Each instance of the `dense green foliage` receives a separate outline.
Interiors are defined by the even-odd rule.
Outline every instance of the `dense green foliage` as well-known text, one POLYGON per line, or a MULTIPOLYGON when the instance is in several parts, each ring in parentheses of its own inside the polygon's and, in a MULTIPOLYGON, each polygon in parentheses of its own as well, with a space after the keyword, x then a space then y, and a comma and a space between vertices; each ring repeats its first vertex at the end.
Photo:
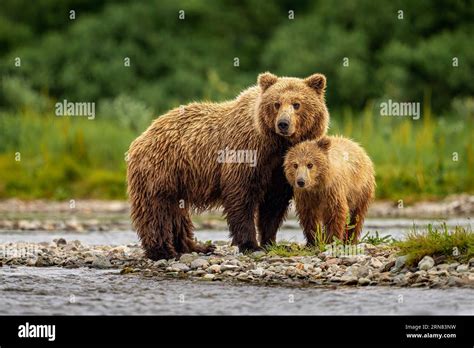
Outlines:
POLYGON ((474 1, 372 1, 368 0, 312 1, 127 0, 115 1, 73 0, 1 0, 0 12, 0 196, 67 198, 72 196, 112 198, 125 196, 125 168, 124 155, 131 141, 146 128, 153 117, 173 107, 195 100, 208 99, 218 101, 233 97, 243 88, 255 83, 258 72, 269 70, 277 74, 303 77, 315 72, 323 72, 328 78, 327 99, 332 119, 331 133, 341 133, 363 143, 376 164, 378 197, 405 200, 440 196, 456 192, 474 192, 474 151, 472 145, 474 96, 474 52, 471 41, 474 36, 474 1), (424 109, 420 120, 380 116, 379 103, 387 99, 420 102, 424 109), (64 101, 96 102, 96 119, 55 117, 54 103, 64 101), (75 19, 70 19, 70 10, 75 10, 75 19), (459 160, 452 160, 455 152, 459 160))

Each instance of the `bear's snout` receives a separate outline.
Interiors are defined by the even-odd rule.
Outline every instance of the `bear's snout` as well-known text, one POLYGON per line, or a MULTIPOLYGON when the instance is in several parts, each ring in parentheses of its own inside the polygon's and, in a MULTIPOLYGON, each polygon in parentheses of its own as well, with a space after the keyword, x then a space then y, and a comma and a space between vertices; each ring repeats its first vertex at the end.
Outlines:
POLYGON ((284 119, 278 122, 278 127, 279 131, 285 134, 288 132, 290 126, 290 122, 288 120, 284 119))
POLYGON ((302 178, 298 178, 296 181, 297 186, 301 188, 303 188, 305 185, 305 180, 302 178))

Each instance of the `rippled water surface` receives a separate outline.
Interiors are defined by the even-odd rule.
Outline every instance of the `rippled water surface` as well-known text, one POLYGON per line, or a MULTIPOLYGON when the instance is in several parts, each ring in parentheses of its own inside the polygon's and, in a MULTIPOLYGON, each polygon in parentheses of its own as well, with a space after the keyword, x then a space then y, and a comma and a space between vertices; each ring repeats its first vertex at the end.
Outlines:
POLYGON ((450 289, 446 290, 432 289, 349 288, 331 289, 267 287, 244 285, 232 285, 216 282, 197 282, 182 280, 157 280, 134 275, 130 276, 119 275, 117 271, 104 271, 88 269, 34 268, 22 267, 14 268, 4 267, 0 270, 0 314, 62 314, 66 315, 79 314, 84 315, 91 314, 202 315, 234 314, 249 315, 255 314, 268 315, 293 314, 298 315, 312 315, 329 314, 334 315, 379 314, 383 315, 402 314, 474 314, 474 289, 450 289))

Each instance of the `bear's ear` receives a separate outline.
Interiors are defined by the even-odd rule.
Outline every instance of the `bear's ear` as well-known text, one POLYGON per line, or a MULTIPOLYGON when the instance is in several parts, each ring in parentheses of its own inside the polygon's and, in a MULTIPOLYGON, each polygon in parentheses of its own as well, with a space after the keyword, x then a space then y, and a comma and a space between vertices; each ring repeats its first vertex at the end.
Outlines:
POLYGON ((278 78, 277 76, 268 72, 263 73, 259 74, 258 79, 258 84, 262 90, 262 92, 266 91, 268 88, 277 82, 278 78))
POLYGON ((320 74, 313 74, 304 80, 307 85, 315 90, 319 94, 323 94, 325 90, 326 86, 326 78, 324 75, 320 74))
POLYGON ((326 152, 329 150, 331 143, 330 139, 327 137, 322 137, 322 138, 318 140, 317 144, 318 148, 326 152))

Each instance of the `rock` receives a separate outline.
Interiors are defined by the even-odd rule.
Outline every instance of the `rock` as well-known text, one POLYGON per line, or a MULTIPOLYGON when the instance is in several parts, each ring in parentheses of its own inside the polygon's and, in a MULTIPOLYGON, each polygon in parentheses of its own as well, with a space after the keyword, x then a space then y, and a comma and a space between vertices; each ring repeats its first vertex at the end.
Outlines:
POLYGON ((206 274, 206 271, 201 269, 199 269, 195 271, 192 271, 192 275, 197 276, 202 276, 206 274))
POLYGON ((397 272, 401 270, 405 265, 408 257, 405 255, 397 258, 393 267, 391 270, 393 272, 397 272))
POLYGON ((104 256, 102 255, 98 255, 94 257, 92 262, 91 265, 92 268, 104 269, 111 268, 112 266, 112 265, 108 259, 104 256))
POLYGON ((460 264, 457 262, 449 264, 449 266, 448 270, 452 270, 452 271, 456 270, 456 269, 460 264))
POLYGON ((220 264, 220 269, 222 272, 230 270, 233 271, 231 270, 236 270, 240 268, 241 267, 237 265, 227 264, 222 264, 221 266, 220 264))
POLYGON ((383 272, 385 273, 380 273, 379 280, 381 282, 390 282, 391 280, 391 274, 388 272, 383 272))
POLYGON ((208 260, 209 264, 213 265, 222 263, 222 259, 215 257, 210 257, 208 260))
POLYGON ((37 258, 28 258, 26 264, 28 266, 36 266, 37 258))
POLYGON ((55 242, 57 246, 63 246, 67 244, 67 241, 63 238, 58 238, 60 239, 55 239, 54 242, 55 242))
POLYGON ((221 266, 217 264, 213 264, 215 265, 212 265, 205 270, 209 273, 221 273, 221 266))
POLYGON ((434 267, 435 263, 432 257, 430 256, 425 256, 418 264, 418 268, 421 270, 428 270, 434 267))
POLYGON ((350 275, 344 274, 340 279, 340 281, 344 283, 346 285, 350 285, 357 284, 358 282, 358 278, 352 275, 350 275))
POLYGON ((196 255, 188 254, 184 254, 180 257, 179 262, 185 264, 189 264, 197 258, 199 257, 196 255))
POLYGON ((120 272, 120 274, 126 274, 133 273, 134 271, 132 267, 124 267, 120 272))
POLYGON ((474 257, 470 259, 468 263, 468 264, 470 267, 474 267, 474 257))
POLYGON ((374 257, 373 256, 370 260, 370 266, 374 268, 379 269, 379 268, 383 267, 383 263, 378 259, 374 257))
POLYGON ((259 276, 263 276, 265 272, 263 268, 259 267, 253 270, 251 270, 251 273, 254 275, 259 276))
POLYGON ((445 263, 437 265, 437 269, 441 271, 447 271, 449 269, 450 265, 445 263))
POLYGON ((358 260, 357 257, 353 256, 348 256, 350 257, 341 257, 342 263, 342 265, 349 266, 354 264, 357 263, 358 260))
POLYGON ((49 257, 41 255, 36 259, 35 266, 38 267, 46 267, 53 266, 54 264, 52 260, 49 257))
POLYGON ((371 273, 369 268, 366 266, 361 266, 357 271, 357 277, 362 278, 367 278, 370 274, 371 273))
POLYGON ((465 282, 459 277, 454 276, 450 276, 448 279, 447 285, 450 286, 461 286, 465 284, 465 282))
POLYGON ((251 257, 256 258, 262 257, 266 255, 266 252, 261 250, 260 250, 253 252, 251 255, 251 257))
POLYGON ((68 231, 83 231, 83 227, 82 226, 77 220, 73 219, 72 220, 66 221, 65 224, 65 229, 68 231))
POLYGON ((241 272, 243 273, 239 273, 239 275, 235 278, 242 281, 245 281, 249 279, 249 276, 245 273, 241 272))
POLYGON ((467 272, 469 271, 469 268, 467 264, 463 264, 459 265, 456 269, 456 271, 460 273, 467 272))
POLYGON ((407 284, 406 274, 397 274, 393 279, 393 283, 398 284, 396 285, 402 286, 406 284, 407 284))
POLYGON ((190 270, 189 266, 183 263, 179 262, 171 265, 167 268, 167 271, 176 272, 186 272, 190 270))
POLYGON ((32 221, 25 220, 22 220, 18 221, 18 229, 23 230, 38 230, 40 226, 39 222, 34 220, 32 221))
POLYGON ((191 269, 206 268, 210 267, 208 261, 204 259, 199 258, 194 260, 193 260, 190 265, 191 269))
POLYGON ((341 263, 341 259, 337 258, 330 258, 326 260, 326 264, 329 266, 330 265, 339 265, 341 263))
POLYGON ((370 280, 367 278, 361 278, 358 280, 358 284, 362 286, 365 286, 370 284, 370 280))
POLYGON ((161 259, 156 261, 152 264, 156 267, 159 268, 166 267, 168 265, 168 261, 165 259, 161 259))
POLYGON ((205 280, 211 281, 215 279, 215 275, 213 274, 208 274, 210 273, 206 274, 201 278, 205 280))
POLYGON ((229 259, 231 260, 226 260, 225 263, 227 265, 235 265, 240 266, 241 264, 239 260, 235 259, 229 259))
POLYGON ((380 271, 383 272, 387 272, 391 270, 395 265, 395 261, 392 261, 386 264, 385 265, 380 271))

